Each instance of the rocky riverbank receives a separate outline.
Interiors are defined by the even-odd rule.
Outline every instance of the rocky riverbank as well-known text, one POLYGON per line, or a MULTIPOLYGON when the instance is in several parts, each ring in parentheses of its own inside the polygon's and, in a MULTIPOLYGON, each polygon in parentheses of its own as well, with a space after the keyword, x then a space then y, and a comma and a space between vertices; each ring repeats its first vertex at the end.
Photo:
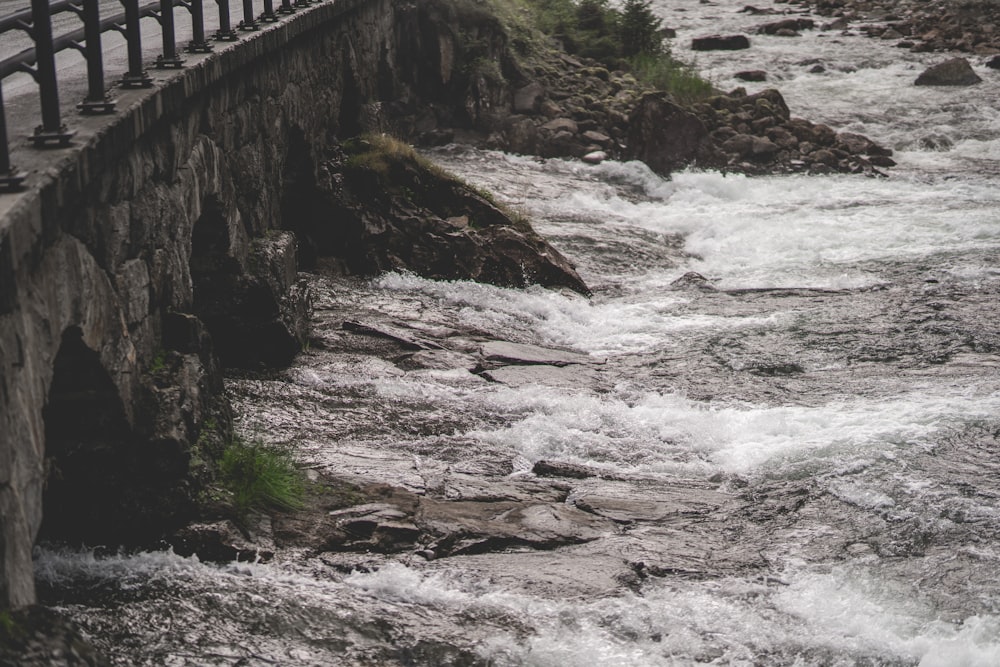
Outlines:
POLYGON ((474 189, 417 155, 411 147, 384 135, 372 135, 329 146, 320 169, 321 179, 296 197, 296 204, 286 209, 286 223, 300 238, 308 265, 322 264, 326 270, 359 275, 375 275, 389 271, 409 271, 428 278, 443 280, 463 279, 511 287, 524 287, 530 284, 567 288, 582 294, 591 293, 568 260, 532 229, 528 220, 494 201, 490 194, 474 189))
POLYGON ((412 77, 425 92, 385 109, 390 122, 401 135, 426 146, 456 141, 516 153, 597 161, 609 158, 643 160, 662 175, 689 165, 755 174, 799 172, 876 172, 878 168, 892 166, 891 151, 857 135, 842 135, 832 128, 794 117, 777 89, 750 96, 742 89, 682 95, 660 90, 639 80, 628 68, 612 69, 596 60, 568 53, 560 42, 535 30, 529 42, 505 20, 481 6, 475 12, 463 10, 463 2, 448 6, 440 0, 424 0, 417 4, 422 32, 420 49, 435 66, 425 66, 412 77))
POLYGON ((955 51, 987 57, 1000 54, 1000 6, 988 0, 972 0, 968 2, 921 2, 917 0, 890 1, 874 0, 791 0, 788 4, 795 7, 801 7, 832 19, 827 28, 843 30, 856 30, 871 37, 891 42, 896 46, 918 52, 955 51))

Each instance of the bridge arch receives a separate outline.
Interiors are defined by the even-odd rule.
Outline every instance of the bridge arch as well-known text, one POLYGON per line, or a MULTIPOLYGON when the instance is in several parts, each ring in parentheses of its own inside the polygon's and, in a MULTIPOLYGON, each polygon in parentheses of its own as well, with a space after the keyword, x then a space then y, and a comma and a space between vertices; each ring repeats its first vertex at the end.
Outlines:
MULTIPOLYGON (((194 293, 207 274, 197 264, 222 257, 221 246, 229 245, 223 264, 235 262, 258 273, 238 276, 239 294, 227 301, 233 307, 243 304, 258 318, 239 335, 258 344, 246 354, 249 364, 270 364, 259 349, 285 358, 296 351, 308 323, 307 292, 296 276, 294 235, 280 229, 293 192, 285 192, 290 153, 310 155, 301 168, 303 179, 314 178, 315 159, 331 139, 361 125, 358 120, 392 91, 392 66, 398 60, 396 8, 389 0, 342 0, 319 4, 208 55, 190 55, 187 68, 169 76, 160 73, 149 91, 118 91, 120 113, 77 121, 83 130, 53 165, 19 148, 11 155, 33 170, 26 189, 0 202, 0 607, 30 604, 35 598, 30 550, 44 520, 43 536, 101 541, 101 530, 84 535, 72 517, 93 517, 120 531, 128 518, 103 514, 105 488, 122 487, 119 506, 144 505, 130 500, 145 484, 149 525, 167 526, 180 502, 190 448, 198 442, 207 417, 216 415, 222 383, 203 322, 191 312, 208 309, 194 293), (67 462, 76 459, 96 477, 66 475, 67 462), (104 440, 85 434, 96 429, 88 419, 103 423, 104 440), (302 136, 288 138, 293 126, 302 136), (275 313, 275 303, 290 311, 275 313)), ((215 350, 236 348, 216 340, 215 350)))
POLYGON ((86 345, 80 326, 71 326, 63 332, 53 366, 53 376, 43 414, 45 437, 45 488, 43 496, 43 520, 39 535, 43 538, 76 543, 101 538, 92 532, 93 527, 114 519, 107 509, 120 500, 121 485, 116 483, 112 471, 118 468, 122 452, 132 434, 119 391, 96 351, 86 345))

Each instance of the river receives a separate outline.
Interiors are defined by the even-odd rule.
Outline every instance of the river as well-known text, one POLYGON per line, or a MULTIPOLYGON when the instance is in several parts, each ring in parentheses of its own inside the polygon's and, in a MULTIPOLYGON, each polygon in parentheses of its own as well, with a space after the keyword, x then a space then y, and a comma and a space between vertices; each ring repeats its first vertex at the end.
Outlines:
POLYGON ((778 86, 794 114, 893 146, 898 164, 885 179, 848 175, 754 177, 691 170, 663 180, 638 163, 589 165, 449 147, 428 152, 432 159, 531 216, 536 228, 576 262, 594 298, 536 288, 517 290, 392 274, 371 280, 313 276, 317 310, 313 343, 286 372, 268 378, 229 378, 242 432, 293 447, 308 470, 397 485, 422 497, 482 503, 544 497, 559 526, 559 505, 606 523, 586 524, 584 537, 554 546, 525 544, 431 559, 411 552, 326 554, 280 548, 272 561, 215 565, 165 552, 116 555, 40 550, 37 571, 46 601, 72 616, 117 665, 403 664, 452 665, 854 665, 987 666, 1000 664, 1000 117, 1000 75, 974 63, 985 82, 970 88, 917 88, 911 82, 942 54, 914 54, 862 36, 810 30, 798 38, 754 36, 748 51, 694 54, 684 49, 694 35, 746 31, 770 19, 743 14, 740 0, 653 5, 678 34, 674 48, 722 88, 778 86), (576 352, 587 362, 537 373, 497 372, 492 382, 468 371, 469 359, 490 339, 576 352), (419 364, 340 326, 346 320, 406 329, 444 347, 419 364), (541 460, 581 466, 584 477, 541 478, 530 471, 541 460), (768 84, 740 84, 731 75, 746 68, 768 71, 768 84))

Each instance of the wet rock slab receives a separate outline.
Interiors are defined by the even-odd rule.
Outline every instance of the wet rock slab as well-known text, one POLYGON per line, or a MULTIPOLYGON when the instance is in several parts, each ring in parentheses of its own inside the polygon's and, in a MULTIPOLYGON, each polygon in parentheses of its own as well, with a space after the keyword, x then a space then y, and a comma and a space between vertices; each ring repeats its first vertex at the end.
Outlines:
POLYGON ((273 556, 273 544, 265 545, 260 535, 252 535, 241 529, 230 519, 212 522, 191 524, 176 532, 170 539, 170 544, 176 553, 185 557, 196 553, 198 558, 204 561, 223 563, 233 561, 269 561, 273 556))
MULTIPOLYGON (((500 340, 482 340, 484 333, 443 327, 419 327, 410 323, 373 321, 347 320, 340 325, 343 331, 392 344, 399 352, 393 356, 393 348, 382 347, 377 351, 405 372, 432 371, 478 374, 481 379, 516 387, 530 385, 598 389, 603 387, 601 369, 607 360, 572 351, 500 340)), ((323 342, 324 347, 337 347, 337 339, 326 337, 323 342)))
POLYGON ((512 364, 538 364, 556 366, 565 366, 571 364, 583 364, 593 362, 592 358, 588 355, 538 346, 502 341, 491 341, 482 345, 480 352, 483 358, 488 361, 512 364))
POLYGON ((321 502, 300 515, 278 517, 275 526, 275 536, 283 547, 305 547, 319 551, 345 551, 391 553, 415 553, 426 559, 518 549, 549 549, 591 541, 616 531, 613 522, 561 501, 564 493, 560 486, 538 485, 531 494, 524 494, 525 486, 494 484, 489 493, 468 499, 460 497, 453 499, 420 495, 400 487, 376 484, 358 490, 361 503, 327 511, 321 502))
MULTIPOLYGON (((308 549, 342 570, 377 567, 402 557, 412 567, 447 561, 447 568, 468 572, 482 569, 493 580, 549 596, 602 595, 640 586, 649 577, 679 576, 701 578, 718 577, 765 566, 757 551, 731 539, 733 531, 753 535, 754 527, 747 524, 746 501, 718 489, 716 484, 682 479, 604 479, 592 477, 546 481, 530 475, 477 480, 461 494, 462 482, 432 494, 418 494, 400 487, 379 484, 357 489, 356 504, 328 511, 320 504, 303 513, 275 518, 275 538, 282 549, 308 549)), ((550 462, 549 466, 572 468, 572 464, 550 462)), ((342 484, 329 477, 326 484, 342 484)))
POLYGON ((429 350, 423 350, 410 354, 404 355, 396 359, 395 363, 405 370, 439 370, 443 371, 461 369, 471 372, 477 368, 479 362, 475 356, 456 351, 440 349, 433 349, 429 350))
POLYGON ((490 381, 514 387, 530 385, 571 388, 580 388, 584 387, 597 388, 601 385, 601 376, 597 369, 582 365, 575 364, 563 366, 535 365, 510 365, 481 372, 482 377, 490 381))
POLYGON ((442 348, 439 344, 420 336, 418 332, 401 327, 386 323, 370 324, 352 320, 343 321, 342 328, 350 332, 384 338, 399 343, 404 349, 427 350, 441 350, 442 348))

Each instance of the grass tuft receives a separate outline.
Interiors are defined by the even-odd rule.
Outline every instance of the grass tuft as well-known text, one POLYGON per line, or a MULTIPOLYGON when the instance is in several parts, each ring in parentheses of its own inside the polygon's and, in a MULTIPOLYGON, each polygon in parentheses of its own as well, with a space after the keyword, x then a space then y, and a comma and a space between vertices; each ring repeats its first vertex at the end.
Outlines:
POLYGON ((241 514, 254 510, 269 510, 292 511, 302 508, 306 488, 302 474, 295 465, 291 455, 287 450, 266 445, 259 441, 249 442, 236 438, 225 450, 219 463, 222 485, 232 493, 235 508, 241 514))
POLYGON ((346 166, 348 170, 368 171, 384 178, 389 175, 393 165, 409 163, 417 165, 439 177, 454 178, 444 170, 419 154, 411 145, 390 135, 370 133, 352 139, 344 143, 344 148, 348 155, 346 166))
POLYGON ((705 100, 716 93, 714 86, 707 80, 701 77, 692 67, 674 59, 668 52, 659 54, 640 54, 630 59, 631 70, 639 81, 655 89, 669 92, 679 104, 689 104, 705 100))

